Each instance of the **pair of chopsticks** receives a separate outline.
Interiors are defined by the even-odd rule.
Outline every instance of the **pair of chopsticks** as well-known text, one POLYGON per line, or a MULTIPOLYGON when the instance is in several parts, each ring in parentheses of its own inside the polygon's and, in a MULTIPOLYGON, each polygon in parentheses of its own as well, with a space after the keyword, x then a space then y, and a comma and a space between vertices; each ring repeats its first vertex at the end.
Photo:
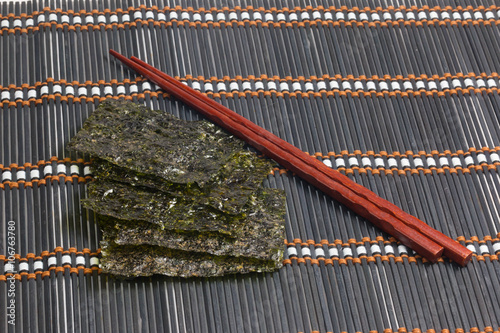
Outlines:
POLYGON ((405 212, 395 205, 381 198, 371 191, 353 181, 346 176, 322 163, 286 141, 278 137, 240 115, 135 57, 128 58, 111 49, 110 54, 138 73, 154 83, 174 97, 201 113, 208 119, 249 144, 267 156, 352 210, 401 242, 431 262, 436 262, 443 254, 464 267, 472 258, 472 252, 454 240, 429 226, 417 218, 405 212))

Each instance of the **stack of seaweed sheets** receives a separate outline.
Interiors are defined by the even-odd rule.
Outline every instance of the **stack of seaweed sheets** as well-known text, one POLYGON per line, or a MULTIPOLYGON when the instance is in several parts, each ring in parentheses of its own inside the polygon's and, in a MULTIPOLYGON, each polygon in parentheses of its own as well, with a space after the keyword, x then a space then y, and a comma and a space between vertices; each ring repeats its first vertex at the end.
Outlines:
POLYGON ((271 162, 246 149, 243 142, 206 121, 185 121, 167 113, 125 101, 107 100, 100 105, 85 122, 83 127, 71 141, 68 148, 92 156, 92 172, 95 179, 88 186, 88 197, 81 201, 84 207, 92 210, 97 215, 103 238, 101 267, 104 272, 119 276, 131 277, 158 274, 173 276, 217 276, 222 274, 273 271, 281 266, 284 234, 285 199, 283 191, 263 187, 262 182, 272 169, 271 162))

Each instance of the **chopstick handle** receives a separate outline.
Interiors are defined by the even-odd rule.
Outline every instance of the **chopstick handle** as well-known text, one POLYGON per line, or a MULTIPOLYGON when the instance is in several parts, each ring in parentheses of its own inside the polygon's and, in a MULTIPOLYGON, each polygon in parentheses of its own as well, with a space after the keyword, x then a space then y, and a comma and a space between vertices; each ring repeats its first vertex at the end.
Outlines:
POLYGON ((471 255, 470 251, 448 237, 431 228, 416 218, 404 212, 396 206, 381 198, 372 192, 306 154, 299 149, 269 132, 229 109, 223 106, 136 58, 129 59, 110 49, 111 54, 183 102, 199 111, 212 121, 253 146, 288 169, 373 223, 386 232, 396 237, 403 243, 431 261, 435 261, 441 254, 443 246, 449 252, 448 257, 462 265, 466 264, 470 259, 471 255), (431 232, 431 237, 425 234, 431 232))

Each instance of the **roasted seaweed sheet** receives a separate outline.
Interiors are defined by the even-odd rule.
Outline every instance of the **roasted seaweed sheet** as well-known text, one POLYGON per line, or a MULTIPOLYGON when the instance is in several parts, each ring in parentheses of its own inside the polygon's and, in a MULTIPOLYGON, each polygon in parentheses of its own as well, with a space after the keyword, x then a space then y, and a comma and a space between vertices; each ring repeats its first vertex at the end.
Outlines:
POLYGON ((93 210, 101 228, 103 238, 101 267, 103 272, 125 277, 146 276, 157 274, 186 277, 199 276, 217 276, 225 274, 271 271, 280 267, 283 253, 285 202, 284 191, 262 187, 262 183, 272 167, 271 162, 245 149, 242 142, 207 121, 187 122, 161 111, 150 110, 143 106, 127 102, 110 100, 103 103, 92 114, 69 144, 69 148, 91 156, 94 179, 88 186, 88 197, 81 201, 84 207, 93 210))

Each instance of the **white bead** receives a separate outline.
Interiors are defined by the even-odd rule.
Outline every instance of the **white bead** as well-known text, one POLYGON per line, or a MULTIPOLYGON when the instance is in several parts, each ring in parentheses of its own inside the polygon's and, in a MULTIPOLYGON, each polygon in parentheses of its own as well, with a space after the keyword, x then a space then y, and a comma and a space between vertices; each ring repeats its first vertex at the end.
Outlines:
POLYGON ((335 257, 339 257, 339 252, 337 248, 335 247, 330 247, 328 251, 329 253, 330 258, 335 257))
POLYGON ((474 245, 473 244, 469 244, 465 247, 467 247, 467 250, 468 248, 471 252, 476 253, 476 249, 474 245))
POLYGON ((62 93, 62 89, 61 85, 57 84, 54 84, 52 90, 53 90, 53 94, 57 94, 57 93, 61 94, 62 93))
MULTIPOLYGON (((230 12, 229 15, 229 19, 230 21, 234 20, 238 20, 238 16, 236 12, 230 12)), ((266 14, 266 20, 267 18, 267 12, 266 14)))
POLYGON ((333 20, 333 16, 331 12, 327 11, 329 12, 325 12, 324 14, 324 18, 326 21, 331 20, 333 20))
POLYGON ((19 271, 22 272, 29 271, 29 265, 28 263, 23 261, 19 263, 19 271))
POLYGON ((348 161, 350 166, 352 167, 353 166, 358 166, 359 164, 357 158, 354 156, 350 157, 349 157, 348 161))
POLYGON ((147 90, 151 91, 152 88, 150 83, 148 81, 144 81, 143 83, 142 81, 142 91, 149 91, 147 90))
POLYGON ((336 19, 339 20, 344 20, 345 18, 345 17, 344 13, 339 11, 340 12, 336 12, 336 19))
POLYGON ((26 25, 26 27, 32 27, 34 24, 34 20, 32 18, 28 18, 25 23, 26 25))
POLYGON ((407 20, 415 20, 415 16, 413 12, 407 12, 406 14, 407 20))
POLYGON ((51 266, 53 266, 57 264, 57 258, 54 256, 50 256, 48 259, 48 264, 49 268, 51 266))
POLYGON ((154 13, 152 11, 148 10, 147 12, 146 10, 146 18, 147 20, 152 19, 154 19, 154 13))
POLYGON ((317 88, 319 91, 324 90, 326 90, 326 83, 323 81, 318 81, 317 84, 317 88))
POLYGON ((177 12, 173 11, 171 11, 170 14, 170 20, 176 20, 178 19, 178 15, 177 12))
POLYGON ((247 91, 247 90, 251 91, 252 90, 251 83, 248 81, 243 81, 242 84, 243 91, 247 91))
POLYGON ((456 79, 453 79, 452 82, 453 87, 456 88, 461 87, 461 83, 460 80, 456 79))
POLYGON ((419 20, 423 20, 427 19, 427 14, 423 11, 422 11, 418 13, 418 16, 419 20))
POLYGON ((332 90, 337 89, 339 89, 340 88, 339 83, 335 80, 331 80, 330 83, 330 87, 332 90))
POLYGON ((474 87, 474 83, 473 83, 472 79, 468 78, 467 77, 464 81, 465 86, 468 87, 474 87))
POLYGON ((486 85, 484 80, 482 79, 477 79, 476 84, 478 88, 484 88, 486 85))
POLYGON ((493 163, 500 162, 500 156, 496 153, 491 153, 490 155, 490 159, 492 162, 493 163))
POLYGON ((439 158, 439 162, 441 166, 448 166, 449 164, 448 159, 445 157, 443 156, 439 158))
POLYGON ((23 91, 21 90, 16 90, 14 94, 15 100, 19 99, 23 99, 24 95, 23 91))
POLYGON ((42 95, 42 96, 49 93, 49 89, 47 85, 43 85, 42 87, 41 85, 40 91, 40 95, 42 95))
POLYGON ((401 89, 399 82, 395 81, 393 81, 391 82, 392 90, 395 91, 400 91, 401 89))
POLYGON ((312 82, 306 82, 305 85, 305 90, 308 91, 314 91, 314 84, 313 86, 312 82))
POLYGON ((118 87, 117 85, 117 95, 119 95, 126 94, 126 90, 124 86, 123 85, 119 85, 118 87))
POLYGON ((416 168, 423 167, 423 162, 421 158, 418 157, 414 159, 414 164, 416 168))
POLYGON ((479 247, 480 253, 482 254, 489 253, 489 250, 487 245, 483 244, 482 243, 479 247))
POLYGON ((14 24, 14 28, 21 28, 22 26, 22 21, 19 19, 15 19, 13 23, 14 24))
POLYGON ((82 22, 81 17, 79 16, 73 16, 73 24, 76 25, 81 24, 82 22))
POLYGON ((37 260, 35 261, 34 262, 34 271, 43 270, 44 266, 43 268, 43 261, 37 260))
POLYGON ((98 266, 99 264, 99 258, 97 257, 91 257, 90 260, 90 265, 93 266, 98 266))
POLYGON ((157 15, 158 19, 158 21, 166 21, 166 16, 163 12, 159 12, 157 15))
POLYGON ((404 81, 403 84, 405 90, 413 90, 413 86, 411 82, 409 81, 404 81))
POLYGON ((398 245, 398 251, 400 254, 404 253, 408 253, 408 250, 406 246, 402 245, 398 245))
POLYGON ((275 82, 273 81, 268 81, 267 84, 269 90, 277 90, 277 86, 275 82))
POLYGON ((480 153, 476 155, 476 157, 478 161, 479 164, 486 163, 487 163, 487 160, 485 155, 481 153, 480 153))
POLYGON ((385 81, 380 81, 379 83, 379 87, 381 91, 385 91, 389 90, 388 85, 385 81))
POLYGON ((289 257, 293 256, 297 256, 297 251, 296 247, 291 246, 287 248, 288 255, 289 257))
POLYGON ((370 248, 371 253, 373 254, 377 253, 381 253, 381 249, 379 245, 375 244, 372 244, 370 248))
POLYGON ((65 89, 65 94, 68 95, 74 95, 74 87, 72 86, 66 86, 65 89))
POLYGON ((43 171, 44 176, 51 175, 53 171, 52 168, 53 167, 49 164, 48 164, 44 166, 43 171))
POLYGON ((493 250, 495 254, 497 252, 500 251, 500 242, 495 243, 493 245, 493 250))
POLYGON ((106 17, 103 15, 99 15, 98 18, 98 24, 106 24, 107 20, 106 22, 106 17))
POLYGON ((462 166, 461 165, 461 161, 459 157, 455 156, 453 157, 452 158, 452 163, 454 167, 462 166))
POLYGON ((428 157, 427 160, 427 165, 430 167, 435 167, 436 165, 435 159, 432 157, 428 157))
POLYGON ((244 20, 249 20, 250 18, 250 16, 248 12, 244 11, 245 12, 241 12, 241 19, 244 20))
POLYGON ((16 179, 18 180, 22 180, 26 179, 26 172, 24 170, 20 170, 18 171, 17 171, 16 175, 16 179))
POLYGON ((495 16, 493 12, 489 11, 487 11, 486 13, 485 11, 485 16, 487 20, 495 19, 495 16))
POLYGON ((447 89, 449 89, 449 85, 447 81, 446 80, 442 80, 441 82, 440 80, 440 85, 442 90, 447 89))
POLYGON ((469 156, 466 156, 464 160, 466 165, 468 165, 466 166, 472 165, 474 164, 474 160, 472 156, 468 155, 469 156))
POLYGON ((457 11, 458 12, 453 12, 453 20, 461 20, 462 18, 461 14, 457 11))
POLYGON ((369 20, 368 16, 365 12, 361 12, 359 15, 359 20, 362 21, 367 21, 369 20))
MULTIPOLYGON (((43 22, 45 22, 45 17, 42 13, 42 15, 39 15, 37 18, 37 23, 39 24, 43 22)), ((8 20, 3 20, 2 23, 3 25, 3 21, 6 21, 7 22, 7 26, 5 27, 9 27, 8 22, 8 20)))
POLYGON ((237 82, 233 81, 231 83, 230 81, 229 88, 230 86, 230 91, 237 91, 239 90, 239 86, 237 82))
POLYGON ((355 90, 362 90, 364 89, 363 84, 361 81, 355 81, 354 84, 355 90))
POLYGON ((9 262, 8 262, 4 265, 4 269, 5 273, 13 273, 15 269, 13 264, 9 262))
POLYGON ((85 258, 85 257, 81 255, 77 255, 79 256, 76 256, 76 266, 83 265, 84 267, 86 263, 85 258))
POLYGON ((104 94, 105 96, 112 95, 113 95, 113 90, 111 86, 105 86, 104 89, 104 94))
POLYGON ((428 14, 430 14, 429 17, 430 15, 430 19, 434 20, 435 19, 439 19, 439 16, 437 12, 433 11, 432 11, 428 14))
POLYGON ((359 246, 356 248, 358 255, 359 256, 366 255, 367 253, 366 247, 364 246, 359 246))
POLYGON ((384 247, 386 254, 394 254, 394 250, 392 246, 390 245, 385 245, 384 247))
POLYGON ((300 82, 293 82, 292 87, 293 90, 296 91, 301 91, 302 89, 300 82))
POLYGON ((63 255, 62 256, 62 265, 66 265, 67 264, 71 265, 71 256, 67 254, 63 255))
POLYGON ((289 91, 289 87, 287 82, 280 82, 280 90, 283 91, 289 91))
POLYGON ((372 18, 372 21, 380 21, 380 17, 379 14, 375 13, 373 13, 371 14, 372 18))
POLYGON ((182 12, 181 13, 181 20, 185 20, 189 21, 190 19, 190 14, 188 12, 184 11, 182 12))
POLYGON ((305 11, 301 13, 301 19, 302 21, 309 20, 310 20, 310 17, 308 12, 305 11))
POLYGON ((424 89, 425 89, 425 84, 422 80, 418 80, 417 82, 416 80, 416 86, 417 90, 424 89))
POLYGON ((325 256, 325 252, 324 252, 323 248, 319 247, 316 247, 315 250, 315 254, 316 258, 320 257, 324 257, 325 256))
POLYGON ((388 161, 389 168, 392 168, 397 167, 397 163, 396 159, 391 157, 392 158, 390 158, 386 161, 388 161))
POLYGON ((32 179, 36 179, 40 178, 40 174, 39 169, 32 169, 30 172, 30 178, 32 179))
MULTIPOLYGON (((286 18, 285 14, 281 13, 278 13, 276 16, 276 20, 279 22, 285 21, 286 19, 286 18)), ((291 14, 290 15, 290 21, 298 21, 298 17, 297 14, 293 13, 291 14)))
POLYGON ((58 164, 57 167, 57 174, 66 174, 67 169, 65 165, 63 164, 58 164))
POLYGON ((494 79, 488 79, 487 81, 488 87, 493 88, 493 87, 497 87, 497 85, 494 79))
MULTIPOLYGON (((219 12, 216 17, 217 19, 217 21, 225 21, 226 19, 225 13, 223 12, 219 12)), ((255 12, 254 14, 254 18, 256 21, 256 16, 257 12, 255 12)), ((261 14, 259 13, 258 13, 259 15, 261 14)))
POLYGON ((480 11, 476 11, 475 13, 474 11, 474 19, 477 20, 483 19, 483 16, 481 12, 480 11))
POLYGON ((332 163, 330 159, 324 159, 323 162, 325 165, 331 168, 332 167, 332 163))
POLYGON ((403 169, 406 168, 410 168, 410 162, 408 158, 401 158, 400 163, 401 161, 401 165, 403 169))
POLYGON ((448 12, 441 12, 441 16, 443 20, 450 19, 451 17, 448 12))
POLYGON ((200 13, 194 13, 193 16, 193 22, 200 22, 202 21, 202 17, 200 13))
POLYGON ((342 84, 342 88, 345 90, 352 90, 352 89, 351 85, 349 81, 343 81, 342 84))
POLYGON ((355 13, 353 12, 348 12, 347 18, 351 21, 352 20, 356 20, 357 18, 355 13))
POLYGON ((87 94, 87 88, 83 86, 84 87, 79 87, 78 90, 78 95, 81 96, 86 96, 87 94))
POLYGON ((75 164, 72 164, 70 167, 70 174, 79 174, 80 170, 79 172, 79 166, 75 164))
POLYGON ((437 86, 436 82, 433 81, 429 81, 428 84, 429 90, 437 90, 437 86))
POLYGON ((385 21, 392 20, 392 16, 390 12, 384 12, 383 14, 383 18, 385 21))
POLYGON ((84 171, 83 169, 84 176, 87 176, 92 174, 91 170, 89 166, 84 166, 84 171))
POLYGON ((351 248, 347 247, 343 247, 342 250, 344 254, 344 257, 348 257, 348 256, 352 257, 353 255, 351 248))
POLYGON ((217 89, 219 92, 222 91, 226 91, 226 86, 224 82, 218 82, 217 85, 217 89))
POLYGON ((463 13, 463 16, 464 20, 468 20, 472 19, 472 17, 471 13, 466 11, 466 12, 463 13))
POLYGON ((212 83, 208 82, 207 81, 204 85, 204 88, 205 92, 213 91, 213 87, 212 83))
POLYGON ((311 256, 311 252, 309 248, 307 247, 302 247, 301 249, 302 255, 303 257, 308 256, 310 257, 311 256))
POLYGON ((398 20, 404 20, 404 16, 402 12, 401 11, 397 11, 396 13, 395 11, 395 19, 398 20))
POLYGON ((320 12, 316 10, 317 11, 313 11, 312 14, 312 16, 314 20, 321 20, 321 14, 320 12))
POLYGON ((100 96, 100 88, 96 86, 93 86, 91 90, 92 96, 100 96))
POLYGON ((264 83, 261 81, 256 81, 255 84, 255 90, 264 90, 264 83))
POLYGON ((273 21, 274 19, 273 15, 271 14, 273 13, 267 12, 265 15, 265 21, 273 21))
POLYGON ((85 20, 86 24, 94 24, 94 17, 91 15, 89 15, 85 17, 85 20))
POLYGON ((369 157, 363 156, 365 157, 361 157, 363 158, 361 159, 363 167, 366 167, 371 166, 371 162, 369 157))
POLYGON ((375 157, 375 164, 377 168, 382 167, 384 167, 385 166, 384 161, 381 157, 377 157, 376 159, 375 157))
POLYGON ((142 19, 142 12, 140 11, 135 11, 133 15, 134 19, 135 20, 142 19))
POLYGON ((374 82, 372 81, 367 81, 366 86, 367 86, 367 90, 370 91, 376 90, 376 86, 374 82))
POLYGON ((345 167, 345 162, 343 158, 341 157, 340 157, 336 159, 335 162, 337 168, 344 167, 345 167))
POLYGON ((11 181, 12 179, 12 175, 11 171, 7 170, 5 170, 2 174, 2 181, 11 181))

